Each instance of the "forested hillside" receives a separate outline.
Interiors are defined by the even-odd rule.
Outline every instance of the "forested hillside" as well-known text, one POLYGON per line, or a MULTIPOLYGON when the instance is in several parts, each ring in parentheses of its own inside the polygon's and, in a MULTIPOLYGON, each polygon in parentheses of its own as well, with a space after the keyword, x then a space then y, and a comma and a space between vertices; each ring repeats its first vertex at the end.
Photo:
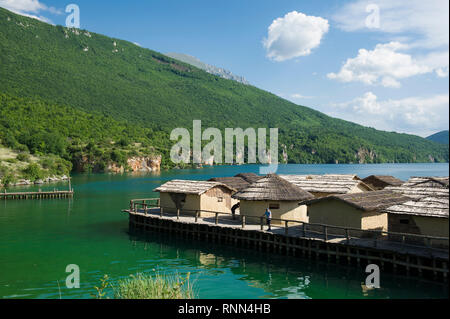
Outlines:
POLYGON ((278 127, 280 134, 280 159, 293 163, 410 162, 448 161, 448 147, 417 136, 380 131, 329 117, 307 107, 297 105, 255 87, 224 79, 151 50, 145 49, 128 42, 81 30, 49 25, 33 19, 17 15, 0 8, 0 114, 0 143, 27 151, 55 154, 76 164, 77 159, 86 154, 113 161, 121 161, 133 151, 162 154, 167 168, 170 164, 168 157, 171 142, 168 137, 171 130, 177 127, 191 128, 193 119, 202 119, 204 129, 210 126, 219 128, 278 127))
POLYGON ((448 145, 449 143, 449 132, 450 131, 447 130, 439 132, 427 137, 428 140, 433 141, 439 143, 448 145))

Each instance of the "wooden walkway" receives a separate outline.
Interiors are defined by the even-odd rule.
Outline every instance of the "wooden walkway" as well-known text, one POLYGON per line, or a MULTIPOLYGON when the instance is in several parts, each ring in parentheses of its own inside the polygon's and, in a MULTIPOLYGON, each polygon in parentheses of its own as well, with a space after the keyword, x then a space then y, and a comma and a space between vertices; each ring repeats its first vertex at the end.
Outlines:
POLYGON ((67 198, 72 198, 74 193, 73 190, 67 191, 59 191, 55 190, 57 191, 47 191, 41 192, 43 191, 33 192, 23 192, 5 193, 7 192, 1 193, 0 191, 0 200, 7 200, 30 199, 48 199, 67 198))
MULTIPOLYGON (((424 246, 405 244, 398 242, 386 240, 376 240, 368 238, 345 238, 341 236, 332 235, 328 234, 325 239, 325 234, 318 232, 308 231, 304 232, 301 225, 290 226, 287 233, 285 226, 272 225, 271 231, 267 231, 267 226, 263 226, 262 230, 260 224, 245 224, 244 230, 255 231, 280 235, 287 235, 293 237, 298 237, 327 242, 372 248, 376 248, 384 250, 389 250, 401 253, 405 253, 420 256, 435 256, 433 257, 449 259, 448 250, 431 248, 424 246)), ((182 223, 196 223, 207 225, 220 225, 221 227, 242 228, 242 222, 238 214, 234 220, 231 215, 227 216, 223 216, 216 222, 215 217, 198 217, 196 222, 194 216, 185 216, 181 215, 177 220, 177 215, 170 215, 166 214, 161 217, 159 208, 151 208, 146 211, 140 210, 136 213, 131 211, 131 214, 136 214, 142 216, 150 216, 155 218, 159 218, 176 221, 182 223)))
POLYGON ((122 211, 129 214, 130 222, 130 227, 147 231, 157 231, 173 232, 196 240, 218 242, 255 249, 275 252, 287 255, 301 255, 311 258, 331 260, 351 264, 366 264, 375 263, 379 265, 381 269, 396 273, 419 275, 426 274, 426 277, 439 278, 447 280, 448 270, 448 250, 424 245, 418 245, 395 241, 390 241, 385 237, 382 241, 378 238, 358 238, 339 235, 333 235, 316 231, 306 231, 303 225, 282 226, 273 225, 271 231, 267 231, 267 226, 263 225, 246 223, 238 214, 234 220, 231 215, 217 217, 207 217, 166 214, 161 215, 160 207, 140 209, 135 208, 122 211))

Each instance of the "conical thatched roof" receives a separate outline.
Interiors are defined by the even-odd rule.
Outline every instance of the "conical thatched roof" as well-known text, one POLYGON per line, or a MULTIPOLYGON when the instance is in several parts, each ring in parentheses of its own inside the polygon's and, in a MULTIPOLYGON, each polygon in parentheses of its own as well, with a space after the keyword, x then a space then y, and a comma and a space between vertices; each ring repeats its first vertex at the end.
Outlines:
POLYGON ((227 185, 239 191, 244 189, 246 188, 251 184, 255 182, 263 177, 253 173, 241 173, 231 177, 217 177, 209 179, 209 181, 213 181, 222 183, 227 185))
POLYGON ((210 181, 219 182, 227 185, 239 191, 240 190, 244 189, 250 185, 251 184, 244 179, 240 177, 215 177, 217 178, 212 178, 207 181, 210 181))
POLYGON ((449 177, 411 177, 407 182, 403 184, 403 186, 408 187, 423 187, 444 188, 449 188, 449 177))
POLYGON ((362 180, 363 182, 376 188, 383 188, 387 186, 400 186, 405 182, 401 180, 389 175, 370 175, 362 180))
POLYGON ((253 183, 249 186, 233 195, 232 197, 239 200, 258 201, 270 200, 275 201, 301 201, 314 198, 314 196, 308 192, 274 174, 270 174, 253 183))
POLYGON ((254 173, 241 173, 234 176, 242 178, 249 183, 253 183, 262 178, 262 176, 260 176, 254 173))

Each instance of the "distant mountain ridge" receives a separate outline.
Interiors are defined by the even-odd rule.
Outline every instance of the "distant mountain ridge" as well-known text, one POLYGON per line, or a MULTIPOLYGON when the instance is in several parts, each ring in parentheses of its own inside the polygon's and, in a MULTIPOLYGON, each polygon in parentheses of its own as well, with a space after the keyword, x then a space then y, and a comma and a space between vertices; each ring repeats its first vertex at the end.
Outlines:
POLYGON ((449 132, 448 130, 444 130, 429 136, 426 139, 442 144, 444 144, 448 145, 449 143, 449 132))
POLYGON ((203 70, 207 72, 221 77, 227 79, 233 80, 243 84, 249 85, 250 84, 244 77, 236 75, 229 71, 225 69, 211 65, 207 64, 203 62, 197 58, 186 54, 178 53, 168 53, 164 54, 170 57, 183 62, 194 66, 203 70))

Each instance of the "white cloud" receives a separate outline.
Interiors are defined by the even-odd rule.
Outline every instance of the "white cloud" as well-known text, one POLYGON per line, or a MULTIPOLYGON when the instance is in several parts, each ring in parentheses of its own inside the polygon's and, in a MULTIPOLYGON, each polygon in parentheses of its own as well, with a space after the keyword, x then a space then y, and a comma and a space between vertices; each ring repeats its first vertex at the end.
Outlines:
POLYGON ((448 121, 449 111, 449 94, 436 95, 428 97, 412 97, 395 100, 391 99, 379 101, 376 95, 370 91, 361 96, 351 101, 332 105, 333 109, 329 115, 345 119, 353 122, 383 130, 415 134, 425 137, 438 131, 448 129, 449 125, 448 121))
POLYGON ((410 46, 426 48, 448 47, 449 41, 449 0, 411 0, 407 1, 401 0, 358 0, 345 5, 334 15, 332 19, 337 22, 338 27, 346 31, 356 31, 360 30, 380 32, 384 32, 397 37, 402 37, 410 40, 410 46), (379 13, 380 21, 379 28, 368 28, 366 24, 366 19, 372 12, 366 12, 366 8, 371 4, 376 4, 379 9, 379 13))
POLYGON ((305 96, 301 94, 297 93, 293 93, 295 94, 291 94, 290 97, 293 99, 309 99, 314 97, 311 96, 305 96))
POLYGON ((447 77, 449 74, 449 51, 436 51, 429 53, 429 54, 422 57, 418 58, 419 62, 427 66, 435 71, 438 77, 447 77))
POLYGON ((392 42, 385 44, 379 44, 372 50, 360 49, 356 58, 349 58, 343 65, 338 73, 331 73, 327 74, 328 78, 338 80, 344 82, 361 82, 370 85, 381 85, 385 87, 390 87, 397 88, 401 86, 399 80, 421 74, 430 73, 435 71, 438 76, 445 76, 445 72, 448 72, 448 52, 442 52, 432 53, 420 58, 414 58, 409 54, 398 51, 409 49, 408 46, 397 42, 392 42))
POLYGON ((311 50, 319 46, 322 38, 328 32, 329 26, 328 21, 320 17, 308 16, 300 12, 294 11, 288 13, 283 17, 278 18, 272 22, 268 29, 268 36, 263 40, 263 44, 267 52, 267 57, 277 61, 282 61, 311 54, 311 50))
POLYGON ((358 54, 355 58, 347 60, 339 73, 328 73, 329 78, 347 82, 357 81, 372 85, 377 84, 387 87, 397 88, 401 86, 400 80, 406 78, 420 74, 435 72, 438 77, 448 77, 449 71, 449 0, 411 0, 407 1, 399 0, 356 0, 343 6, 331 19, 336 22, 338 27, 346 31, 352 32, 356 31, 377 32, 387 40, 388 44, 378 44, 374 50, 360 49, 358 54), (375 27, 366 23, 375 12, 366 9, 375 7, 379 9, 379 26, 375 27))
POLYGON ((62 11, 53 7, 49 7, 42 3, 37 0, 0 0, 0 7, 3 7, 15 13, 32 18, 34 18, 44 22, 51 23, 51 20, 41 15, 35 15, 43 11, 48 12, 52 14, 62 14, 62 11))
POLYGON ((26 12, 31 12, 36 13, 40 11, 41 10, 45 10, 46 6, 42 4, 37 0, 0 0, 0 6, 5 8, 11 10, 26 12))

